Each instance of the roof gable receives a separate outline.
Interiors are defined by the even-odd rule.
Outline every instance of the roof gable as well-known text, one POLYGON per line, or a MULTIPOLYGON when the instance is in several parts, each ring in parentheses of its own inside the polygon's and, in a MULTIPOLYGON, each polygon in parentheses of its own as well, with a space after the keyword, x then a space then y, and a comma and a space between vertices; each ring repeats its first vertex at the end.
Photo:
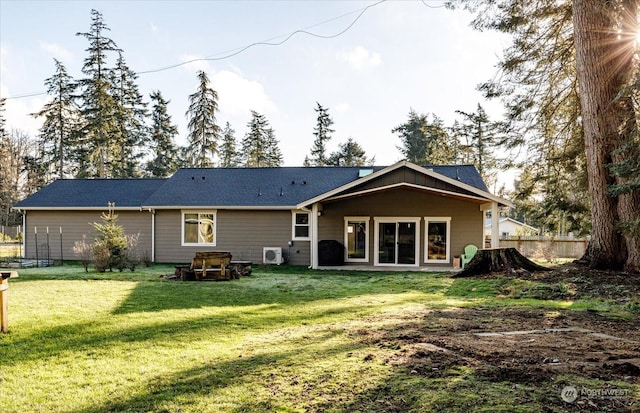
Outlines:
POLYGON ((337 196, 345 196, 400 186, 409 186, 415 188, 474 199, 481 202, 492 201, 511 206, 511 202, 496 196, 488 192, 487 188, 475 167, 470 165, 422 167, 407 161, 400 161, 393 165, 381 169, 357 181, 353 181, 313 198, 308 199, 298 205, 298 207, 307 206, 337 196), (409 177, 401 172, 404 168, 412 171, 409 177))

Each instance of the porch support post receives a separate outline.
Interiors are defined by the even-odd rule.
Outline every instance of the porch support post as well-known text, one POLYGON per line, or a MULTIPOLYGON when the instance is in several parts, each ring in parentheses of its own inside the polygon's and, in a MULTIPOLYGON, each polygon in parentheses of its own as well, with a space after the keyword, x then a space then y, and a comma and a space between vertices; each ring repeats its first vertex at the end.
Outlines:
POLYGON ((317 252, 318 244, 318 203, 314 203, 312 206, 311 219, 311 243, 310 247, 311 263, 311 269, 318 269, 318 250, 317 252))
POLYGON ((499 248, 499 219, 500 219, 498 206, 498 202, 492 202, 491 205, 492 216, 491 223, 491 248, 499 248))

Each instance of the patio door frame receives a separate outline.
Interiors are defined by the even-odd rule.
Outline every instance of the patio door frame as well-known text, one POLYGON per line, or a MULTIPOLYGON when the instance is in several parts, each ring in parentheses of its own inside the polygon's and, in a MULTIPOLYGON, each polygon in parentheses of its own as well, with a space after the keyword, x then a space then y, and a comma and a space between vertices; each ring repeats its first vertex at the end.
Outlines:
POLYGON ((397 266, 416 267, 420 265, 420 256, 421 232, 420 227, 421 217, 374 217, 374 266, 397 266), (411 223, 415 225, 414 240, 414 264, 408 264, 398 263, 398 248, 399 244, 398 239, 398 232, 399 224, 403 223, 411 223), (396 228, 395 237, 395 256, 394 263, 380 263, 379 259, 380 255, 380 223, 395 224, 396 228))

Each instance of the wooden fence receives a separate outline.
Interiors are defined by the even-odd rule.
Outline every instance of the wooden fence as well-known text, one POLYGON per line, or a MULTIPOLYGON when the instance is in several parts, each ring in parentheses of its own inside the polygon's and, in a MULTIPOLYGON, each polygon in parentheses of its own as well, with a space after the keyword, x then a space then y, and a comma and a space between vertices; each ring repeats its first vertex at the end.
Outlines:
POLYGON ((551 260, 559 258, 572 258, 577 259, 583 256, 586 250, 589 238, 559 237, 520 237, 513 236, 509 237, 500 237, 500 247, 514 247, 522 254, 529 258, 544 259, 551 260))

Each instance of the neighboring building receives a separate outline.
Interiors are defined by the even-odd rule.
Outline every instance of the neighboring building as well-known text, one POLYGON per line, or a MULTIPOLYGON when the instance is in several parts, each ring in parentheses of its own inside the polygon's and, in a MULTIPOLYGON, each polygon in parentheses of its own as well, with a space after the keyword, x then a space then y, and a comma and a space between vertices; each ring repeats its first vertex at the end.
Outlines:
MULTIPOLYGON (((525 236, 534 236, 539 234, 539 230, 531 226, 511 218, 505 217, 499 219, 498 224, 499 235, 502 237, 525 236)), ((492 219, 488 217, 485 221, 485 237, 491 237, 491 229, 492 219)))
POLYGON ((216 250, 232 252, 234 259, 262 262, 280 262, 280 254, 292 265, 323 266, 322 241, 336 241, 346 247, 340 253, 346 265, 383 266, 451 266, 453 257, 460 255, 467 244, 483 245, 484 210, 492 210, 496 216, 500 206, 513 206, 509 201, 490 194, 474 166, 423 166, 402 161, 387 167, 305 167, 181 169, 168 179, 117 179, 57 180, 14 206, 24 213, 25 257, 35 258, 36 242, 42 245, 45 228, 60 236, 48 237, 51 257, 58 258, 61 250, 67 260, 73 258, 72 245, 84 236, 90 240, 96 235, 91 223, 100 221, 100 215, 112 201, 126 233, 140 233, 140 248, 152 261, 182 263, 190 261, 196 251, 216 250))

